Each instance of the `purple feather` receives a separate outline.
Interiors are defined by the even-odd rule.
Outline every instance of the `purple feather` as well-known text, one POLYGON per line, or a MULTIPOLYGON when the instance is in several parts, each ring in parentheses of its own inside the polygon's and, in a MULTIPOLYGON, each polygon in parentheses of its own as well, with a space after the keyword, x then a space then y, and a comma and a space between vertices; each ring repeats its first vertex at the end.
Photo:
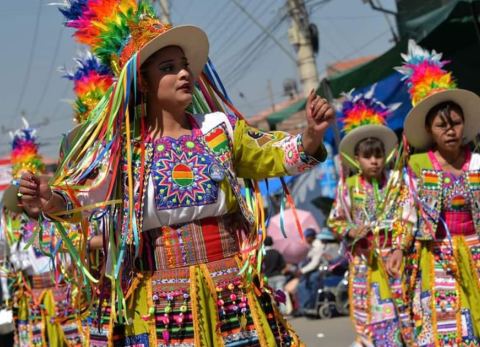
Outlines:
POLYGON ((88 0, 68 0, 64 7, 59 8, 59 10, 64 16, 67 20, 67 21, 71 21, 76 20, 82 17, 83 13, 88 9, 87 4, 88 0))

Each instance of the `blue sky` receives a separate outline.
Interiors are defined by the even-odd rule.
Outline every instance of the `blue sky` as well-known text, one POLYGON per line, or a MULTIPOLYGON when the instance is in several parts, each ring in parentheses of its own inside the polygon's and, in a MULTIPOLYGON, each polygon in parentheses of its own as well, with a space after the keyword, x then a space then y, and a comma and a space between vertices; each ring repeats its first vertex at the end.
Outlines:
MULTIPOLYGON (((62 27, 62 17, 56 7, 47 5, 54 0, 16 0, 0 2, 0 42, 2 49, 0 95, 0 157, 10 152, 7 130, 20 127, 21 111, 25 114, 30 123, 38 126, 42 154, 52 157, 56 155, 61 134, 72 127, 72 110, 68 100, 73 100, 72 83, 60 77, 59 66, 73 67, 73 58, 81 47, 72 40, 72 30, 62 27)), ((297 78, 296 66, 281 49, 268 39, 263 42, 260 49, 254 49, 255 40, 262 31, 229 0, 171 0, 173 24, 194 24, 203 28, 209 36, 211 44, 210 55, 237 107, 248 117, 270 105, 267 88, 268 79, 272 84, 275 103, 284 100, 282 84, 286 78, 297 78), (251 51, 255 54, 244 54, 251 51)), ((318 25, 320 36, 320 51, 316 59, 319 72, 323 72, 327 64, 341 60, 382 53, 392 46, 391 37, 385 16, 373 10, 361 0, 333 0, 322 5, 320 0, 306 0, 307 4, 313 5, 310 20, 318 25)), ((288 41, 287 32, 290 23, 289 18, 280 23, 279 19, 285 12, 285 0, 239 0, 244 7, 265 26, 279 23, 273 33, 278 40, 293 53, 293 49, 288 41)), ((380 0, 386 8, 395 9, 395 0, 380 0)))

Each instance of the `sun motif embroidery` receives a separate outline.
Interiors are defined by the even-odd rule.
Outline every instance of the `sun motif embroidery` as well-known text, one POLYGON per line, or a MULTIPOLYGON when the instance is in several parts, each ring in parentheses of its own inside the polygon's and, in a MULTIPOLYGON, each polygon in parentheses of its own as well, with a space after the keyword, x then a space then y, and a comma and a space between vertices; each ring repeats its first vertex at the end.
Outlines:
POLYGON ((216 202, 218 194, 218 184, 209 177, 209 168, 212 164, 212 159, 204 153, 198 151, 199 147, 195 141, 189 140, 178 144, 173 143, 162 148, 163 150, 159 151, 160 148, 155 148, 155 162, 152 174, 155 191, 155 200, 157 209, 160 210, 211 204, 216 202))

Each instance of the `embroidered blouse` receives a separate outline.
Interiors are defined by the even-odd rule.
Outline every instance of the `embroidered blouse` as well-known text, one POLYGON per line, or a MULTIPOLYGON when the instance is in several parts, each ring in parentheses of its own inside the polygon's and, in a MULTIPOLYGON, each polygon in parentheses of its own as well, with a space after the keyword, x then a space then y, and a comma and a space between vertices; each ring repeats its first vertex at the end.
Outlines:
MULTIPOLYGON (((234 190, 241 190, 237 178, 265 179, 265 178, 299 174, 316 165, 320 161, 304 153, 301 134, 296 136, 283 132, 264 132, 250 126, 245 121, 232 116, 217 112, 192 116, 192 134, 175 138, 165 137, 145 143, 145 153, 146 181, 143 198, 139 196, 140 188, 137 175, 140 162, 139 156, 132 162, 135 183, 134 196, 136 203, 143 203, 142 215, 137 216, 139 230, 147 230, 163 226, 185 223, 204 218, 216 217, 237 211, 240 205, 234 190)), ((105 199, 107 176, 95 187, 84 193, 77 194, 83 206, 92 204, 105 199)), ((320 160, 325 160, 326 152, 322 145, 320 160)))
MULTIPOLYGON (((442 199, 443 203, 441 215, 442 223, 439 223, 436 236, 438 238, 445 238, 448 234, 452 235, 471 235, 475 233, 475 227, 473 221, 471 209, 472 199, 468 191, 468 187, 464 173, 469 168, 471 156, 471 152, 467 150, 465 163, 462 168, 462 173, 458 176, 445 172, 444 175, 442 191, 443 196, 442 199)), ((442 170, 441 166, 431 150, 428 154, 435 170, 442 170)))
MULTIPOLYGON (((411 195, 416 197, 416 203, 410 206, 411 211, 418 212, 418 223, 413 234, 416 239, 423 240, 433 240, 438 229, 444 228, 440 226, 446 219, 444 214, 448 211, 449 217, 455 218, 460 216, 459 211, 468 212, 462 216, 462 223, 470 224, 468 214, 471 215, 475 231, 480 234, 480 199, 480 154, 472 153, 470 159, 465 163, 463 172, 457 179, 435 166, 428 152, 414 155, 410 159, 409 164, 410 178, 408 182, 411 195), (453 217, 452 212, 456 212, 456 217, 453 217), (459 208, 458 213, 454 210, 459 208)), ((461 231, 471 233, 469 225, 461 231)), ((454 221, 450 220, 452 227, 450 231, 455 230, 454 221)))

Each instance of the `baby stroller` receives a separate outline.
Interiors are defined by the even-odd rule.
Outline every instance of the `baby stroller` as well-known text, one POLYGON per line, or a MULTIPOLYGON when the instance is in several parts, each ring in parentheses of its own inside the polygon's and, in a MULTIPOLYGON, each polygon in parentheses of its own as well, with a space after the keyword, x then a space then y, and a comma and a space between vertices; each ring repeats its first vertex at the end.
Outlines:
POLYGON ((315 312, 316 316, 325 319, 330 318, 335 315, 349 315, 348 284, 348 261, 344 258, 331 262, 336 265, 325 264, 320 269, 323 286, 318 290, 317 297, 315 304, 315 312))

